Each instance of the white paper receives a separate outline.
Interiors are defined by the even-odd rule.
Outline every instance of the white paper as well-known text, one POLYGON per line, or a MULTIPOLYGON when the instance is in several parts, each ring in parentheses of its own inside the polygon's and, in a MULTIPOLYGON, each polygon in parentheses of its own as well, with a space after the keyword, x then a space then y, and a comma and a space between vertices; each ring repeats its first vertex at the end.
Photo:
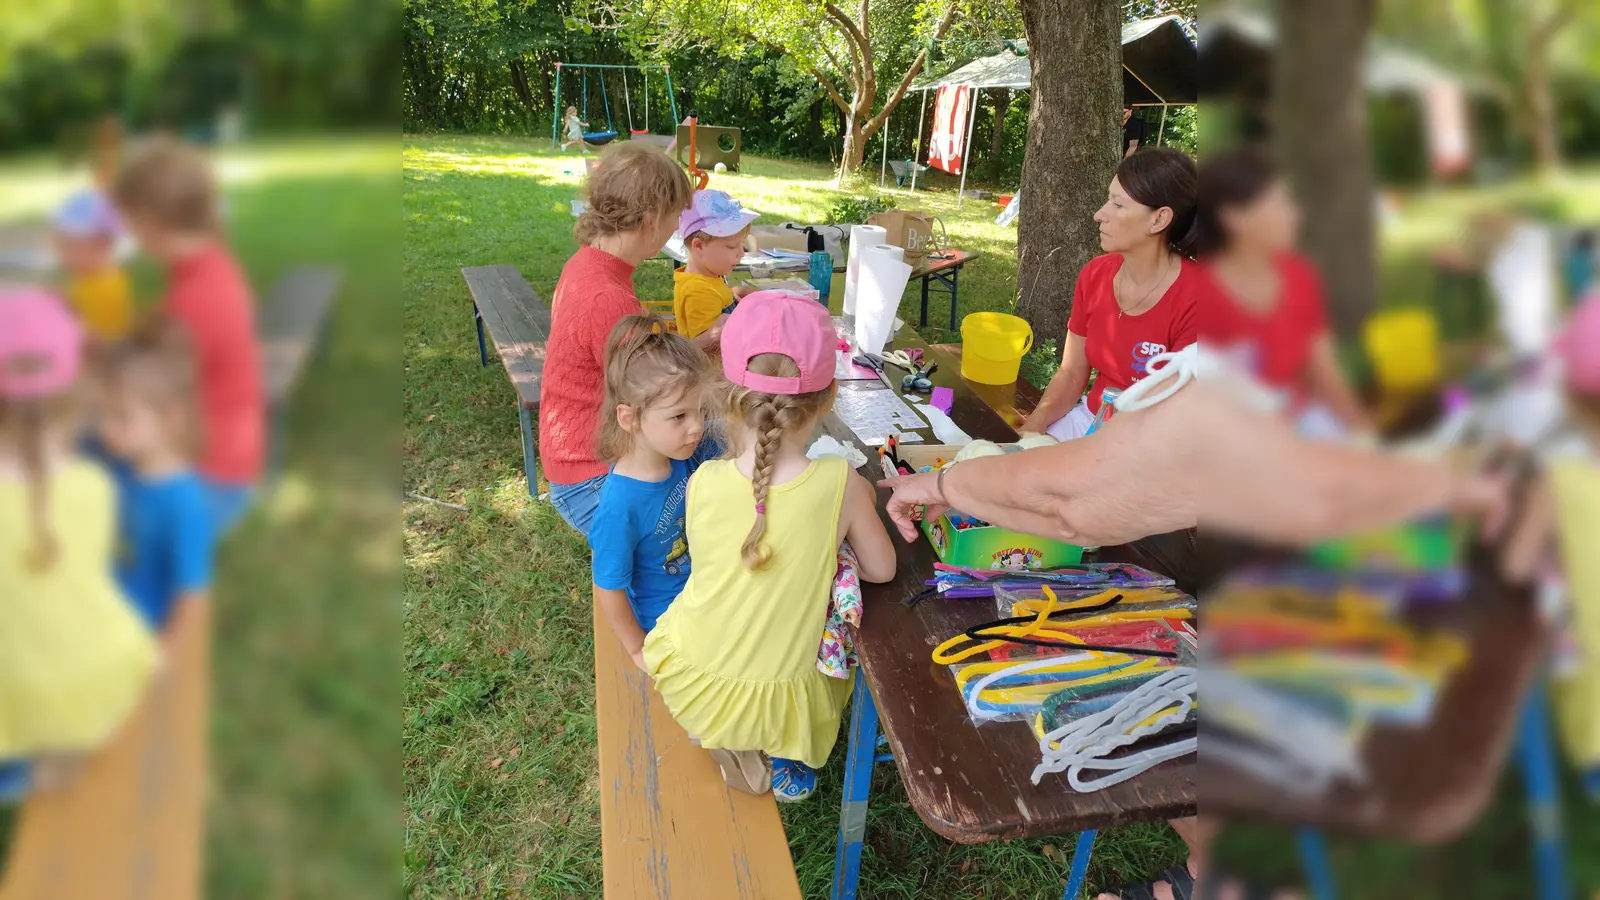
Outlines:
POLYGON ((830 436, 822 435, 808 449, 806 454, 809 459, 819 459, 825 456, 838 456, 849 461, 853 468, 858 468, 868 461, 867 456, 851 442, 840 443, 830 436))
POLYGON ((912 267, 896 258, 893 253, 876 247, 862 254, 860 284, 857 294, 856 327, 857 348, 863 352, 875 354, 881 352, 888 342, 894 330, 894 323, 901 298, 911 275, 912 267))
POLYGON ((850 317, 856 315, 861 256, 866 247, 884 244, 887 234, 886 229, 880 226, 868 225, 855 225, 851 228, 846 270, 845 296, 843 310, 845 316, 850 317))
POLYGON ((941 443, 949 445, 964 445, 972 441, 971 436, 966 433, 939 409, 930 405, 922 407, 928 419, 935 435, 941 443))
POLYGON ((841 387, 834 408, 834 414, 868 446, 881 446, 888 435, 902 436, 928 426, 912 407, 906 404, 898 394, 885 388, 869 387, 857 389, 841 387))

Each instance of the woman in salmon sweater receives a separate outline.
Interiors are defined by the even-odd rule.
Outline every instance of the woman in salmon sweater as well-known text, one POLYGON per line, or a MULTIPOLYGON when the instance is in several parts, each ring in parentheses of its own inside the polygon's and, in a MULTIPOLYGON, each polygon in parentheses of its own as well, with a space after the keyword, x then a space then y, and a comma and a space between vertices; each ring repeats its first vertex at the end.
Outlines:
POLYGON ((609 465, 597 457, 596 437, 604 390, 604 352, 609 333, 621 318, 646 312, 635 294, 632 278, 636 266, 660 251, 674 232, 680 215, 689 205, 693 191, 683 168, 655 148, 626 143, 609 148, 587 182, 588 209, 578 219, 573 233, 582 246, 565 264, 553 295, 551 332, 547 342, 539 430, 539 452, 550 487, 550 500, 564 520, 587 536, 609 465))

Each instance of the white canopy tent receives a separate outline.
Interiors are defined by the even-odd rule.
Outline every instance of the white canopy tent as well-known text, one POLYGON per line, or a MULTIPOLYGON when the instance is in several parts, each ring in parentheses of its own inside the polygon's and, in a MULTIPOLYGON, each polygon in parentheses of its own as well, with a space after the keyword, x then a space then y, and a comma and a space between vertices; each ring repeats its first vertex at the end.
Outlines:
MULTIPOLYGON (((1134 107, 1162 107, 1158 144, 1163 138, 1167 106, 1194 104, 1197 100, 1195 81, 1197 56, 1194 44, 1178 16, 1167 16, 1123 24, 1120 40, 1123 48, 1124 104, 1134 107)), ((921 146, 929 91, 952 86, 965 86, 975 91, 990 89, 1031 90, 1031 74, 1026 41, 1008 41, 1000 53, 972 61, 941 77, 910 88, 922 94, 915 152, 920 159, 927 150, 921 146)), ((969 157, 978 104, 975 99, 969 104, 965 144, 969 157)), ((886 184, 888 164, 888 129, 885 125, 879 186, 886 184)), ((964 198, 967 165, 963 163, 958 198, 958 207, 964 198)))

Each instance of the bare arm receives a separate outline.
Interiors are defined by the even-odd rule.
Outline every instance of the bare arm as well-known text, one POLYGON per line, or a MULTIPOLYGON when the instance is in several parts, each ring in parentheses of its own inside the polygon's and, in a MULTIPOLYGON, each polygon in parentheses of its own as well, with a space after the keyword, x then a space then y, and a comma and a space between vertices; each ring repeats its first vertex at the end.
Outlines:
POLYGON ((593 589, 598 604, 608 620, 626 652, 640 668, 644 669, 642 650, 645 638, 645 633, 634 614, 627 598, 625 591, 604 589, 594 584, 593 589))
POLYGON ((1050 381, 1037 407, 1027 418, 1019 431, 1042 433, 1072 409, 1080 400, 1088 383, 1090 369, 1086 354, 1086 342, 1084 337, 1068 332, 1063 352, 1062 364, 1050 381))
POLYGON ((872 485, 858 473, 851 472, 847 477, 840 527, 843 539, 849 541, 857 557, 859 565, 858 574, 862 580, 878 583, 888 582, 895 577, 897 566, 895 551, 887 530, 877 512, 875 494, 872 485))
POLYGON ((1140 142, 1136 139, 1129 141, 1123 157, 1124 158, 1131 156, 1136 152, 1140 142))
POLYGON ((1308 368, 1309 384, 1312 396, 1324 404, 1343 425, 1351 431, 1369 432, 1374 429, 1364 409, 1351 388, 1339 363, 1334 338, 1330 332, 1324 332, 1315 344, 1308 368))
POLYGON ((1459 476, 1447 466, 1303 440, 1281 419, 1244 408, 1216 388, 1197 384, 1146 410, 1119 414, 1093 435, 1051 447, 965 461, 947 471, 941 493, 934 473, 884 480, 895 491, 888 508, 902 536, 911 542, 917 533, 909 514, 916 505, 943 503, 1003 527, 1083 545, 1111 545, 1203 523, 1219 531, 1279 543, 1300 544, 1380 527, 1444 509, 1495 514, 1503 500, 1503 486, 1489 479, 1459 476))

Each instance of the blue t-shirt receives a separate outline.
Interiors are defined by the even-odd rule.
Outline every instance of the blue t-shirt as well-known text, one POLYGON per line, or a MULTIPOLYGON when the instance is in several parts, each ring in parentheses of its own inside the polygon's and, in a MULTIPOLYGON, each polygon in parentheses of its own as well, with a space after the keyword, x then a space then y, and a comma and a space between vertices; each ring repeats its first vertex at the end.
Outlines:
POLYGON ((685 585, 690 572, 690 557, 685 534, 685 515, 687 483, 696 461, 673 460, 671 474, 660 482, 641 481, 611 472, 603 483, 588 540, 593 552, 592 575, 594 584, 608 590, 625 590, 639 624, 647 633, 685 585))
POLYGON ((189 470, 154 480, 145 480, 125 464, 111 467, 118 487, 119 525, 116 576, 125 595, 154 630, 164 628, 176 600, 183 594, 208 589, 211 581, 214 537, 204 484, 198 475, 189 470))

